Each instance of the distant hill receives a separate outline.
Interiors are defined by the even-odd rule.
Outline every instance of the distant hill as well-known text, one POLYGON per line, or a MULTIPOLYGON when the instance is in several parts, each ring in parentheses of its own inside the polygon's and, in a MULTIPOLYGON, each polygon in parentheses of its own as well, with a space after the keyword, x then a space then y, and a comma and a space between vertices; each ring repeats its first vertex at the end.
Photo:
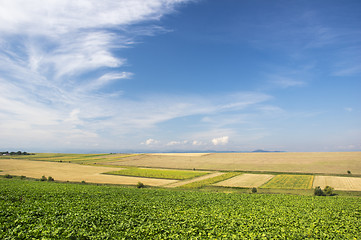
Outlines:
POLYGON ((252 151, 254 153, 260 153, 275 152, 286 152, 284 151, 271 151, 259 149, 252 151))

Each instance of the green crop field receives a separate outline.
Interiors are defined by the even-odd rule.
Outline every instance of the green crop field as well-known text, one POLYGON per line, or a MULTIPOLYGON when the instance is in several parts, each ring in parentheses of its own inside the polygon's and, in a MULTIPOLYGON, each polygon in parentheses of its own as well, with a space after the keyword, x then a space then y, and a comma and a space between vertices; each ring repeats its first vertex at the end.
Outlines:
POLYGON ((324 239, 361 239, 361 198, 355 197, 324 197, 271 194, 233 194, 161 189, 142 189, 111 186, 103 186, 36 181, 0 178, 0 239, 272 239, 301 239, 305 238, 324 239))
POLYGON ((171 179, 175 179, 182 180, 202 176, 210 173, 209 172, 201 171, 177 170, 155 169, 135 168, 127 168, 117 171, 108 172, 105 174, 116 175, 128 176, 143 177, 152 178, 171 179))
POLYGON ((206 179, 199 181, 194 182, 179 186, 178 188, 199 188, 216 183, 231 178, 240 174, 241 173, 233 172, 228 172, 222 175, 211 178, 206 179))
POLYGON ((277 175, 264 185, 260 188, 272 188, 297 189, 311 189, 312 187, 314 176, 310 175, 277 175))

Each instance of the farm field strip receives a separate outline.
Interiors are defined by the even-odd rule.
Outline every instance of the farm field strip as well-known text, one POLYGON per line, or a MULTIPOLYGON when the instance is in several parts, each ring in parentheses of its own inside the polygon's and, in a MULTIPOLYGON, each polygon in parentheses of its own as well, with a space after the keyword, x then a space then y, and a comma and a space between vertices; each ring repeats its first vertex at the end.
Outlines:
POLYGON ((129 176, 142 177, 153 178, 168 179, 183 180, 202 176, 207 174, 210 172, 200 171, 180 170, 158 169, 141 168, 137 168, 131 167, 133 168, 128 168, 115 171, 107 172, 104 174, 116 175, 129 176))
POLYGON ((213 184, 216 186, 231 187, 240 187, 244 188, 259 187, 274 177, 274 175, 264 174, 241 174, 243 175, 236 176, 227 180, 213 184))
POLYGON ((275 188, 294 189, 311 189, 314 177, 315 176, 309 175, 288 175, 280 174, 282 175, 277 175, 264 185, 260 187, 263 188, 272 188, 277 189, 275 188))
POLYGON ((351 177, 346 177, 326 176, 315 176, 315 179, 313 183, 313 187, 321 186, 319 187, 323 188, 326 186, 330 186, 334 188, 335 190, 354 191, 361 191, 361 178, 351 177))
POLYGON ((178 187, 195 182, 200 181, 211 178, 219 176, 224 174, 226 173, 220 172, 214 172, 200 177, 192 178, 194 179, 180 181, 166 185, 163 187, 171 188, 178 187))
POLYGON ((209 154, 210 153, 151 153, 146 155, 161 156, 173 156, 190 157, 194 157, 205 156, 209 154))
POLYGON ((4 170, 1 175, 11 174, 9 175, 23 176, 40 179, 43 175, 47 177, 49 176, 53 177, 57 181, 64 181, 79 182, 83 181, 93 183, 112 184, 135 185, 139 182, 141 182, 146 185, 153 186, 160 186, 176 182, 176 180, 163 179, 147 178, 124 176, 105 175, 104 172, 115 171, 119 170, 119 168, 103 167, 83 165, 67 163, 36 161, 13 159, 0 159, 0 168, 4 170))
MULTIPOLYGON (((326 152, 322 153, 320 152, 312 153, 308 152, 304 153, 284 152, 280 153, 211 153, 199 156, 195 155, 188 156, 179 154, 177 155, 172 154, 163 155, 143 154, 140 156, 131 156, 125 159, 118 165, 127 166, 131 166, 155 168, 182 169, 196 169, 220 171, 245 171, 297 173, 330 174, 347 174, 348 170, 355 174, 361 174, 361 152, 334 152, 330 153, 326 152)), ((111 163, 116 165, 117 163, 111 163)))
POLYGON ((231 178, 240 174, 241 173, 233 172, 227 172, 221 175, 215 176, 211 178, 204 179, 199 181, 192 182, 184 185, 179 186, 179 188, 200 188, 206 186, 211 185, 218 182, 231 178))

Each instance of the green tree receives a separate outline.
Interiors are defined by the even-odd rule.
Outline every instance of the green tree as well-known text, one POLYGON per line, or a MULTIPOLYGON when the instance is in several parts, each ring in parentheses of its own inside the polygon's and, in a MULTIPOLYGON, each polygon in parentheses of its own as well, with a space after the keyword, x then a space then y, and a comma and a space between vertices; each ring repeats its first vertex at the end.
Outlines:
POLYGON ((334 195, 333 191, 334 189, 332 187, 328 186, 326 186, 323 191, 324 191, 325 194, 329 196, 330 196, 334 195))
POLYGON ((317 196, 325 196, 325 194, 321 188, 322 187, 318 186, 314 189, 314 195, 317 196))

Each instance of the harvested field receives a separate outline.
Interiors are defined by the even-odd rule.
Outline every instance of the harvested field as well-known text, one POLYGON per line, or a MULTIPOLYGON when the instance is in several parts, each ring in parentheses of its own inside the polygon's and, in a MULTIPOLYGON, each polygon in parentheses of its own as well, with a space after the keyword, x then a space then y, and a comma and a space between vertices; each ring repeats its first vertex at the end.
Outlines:
POLYGON ((262 185, 274 177, 274 175, 262 174, 243 174, 238 176, 237 176, 221 182, 214 184, 215 186, 232 187, 240 187, 245 188, 258 187, 262 185))
POLYGON ((180 154, 176 155, 146 154, 131 156, 124 158, 119 163, 114 161, 110 164, 118 165, 159 168, 200 169, 207 170, 246 171, 290 172, 311 173, 346 174, 349 169, 353 174, 361 174, 361 152, 323 152, 308 153, 310 152, 294 153, 282 152, 280 153, 211 153, 204 155, 185 155, 180 154))
POLYGON ((151 153, 146 155, 162 156, 173 156, 190 157, 195 157, 208 155, 210 153, 151 153))
POLYGON ((144 178, 123 176, 104 175, 102 173, 119 170, 121 168, 102 167, 81 165, 77 164, 52 162, 34 161, 14 159, 0 159, 0 169, 4 170, 0 174, 3 175, 7 174, 21 176, 21 175, 32 178, 41 178, 41 176, 52 176, 55 180, 64 181, 79 182, 83 181, 91 183, 117 184, 132 185, 136 185, 139 181, 146 185, 153 186, 160 186, 176 182, 176 180, 144 178))
POLYGON ((314 177, 315 176, 309 175, 277 175, 264 185, 263 184, 262 188, 268 188, 293 189, 311 189, 314 177))
POLYGON ((225 174, 225 173, 220 172, 217 172, 213 173, 199 177, 188 180, 180 181, 173 183, 170 184, 164 187, 174 188, 172 187, 180 187, 180 186, 195 182, 200 181, 211 178, 219 176, 225 174))
POLYGON ((325 186, 330 186, 336 190, 353 191, 361 191, 361 178, 351 177, 345 177, 325 176, 315 176, 313 187, 315 187, 319 186, 322 188, 327 187, 325 186))

